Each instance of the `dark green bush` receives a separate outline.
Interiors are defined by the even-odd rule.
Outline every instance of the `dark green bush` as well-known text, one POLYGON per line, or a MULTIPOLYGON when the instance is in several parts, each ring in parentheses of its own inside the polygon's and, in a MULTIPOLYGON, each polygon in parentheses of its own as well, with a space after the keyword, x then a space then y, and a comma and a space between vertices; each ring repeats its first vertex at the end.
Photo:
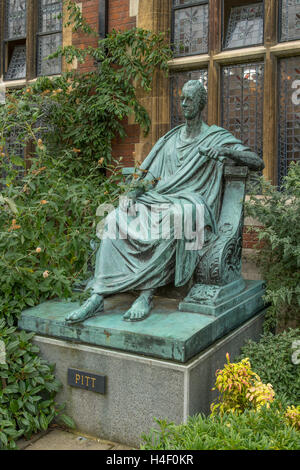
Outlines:
POLYGON ((288 404, 295 405, 300 403, 300 365, 292 363, 293 347, 293 343, 300 340, 300 328, 296 329, 291 329, 275 335, 271 333, 267 333, 263 334, 259 342, 249 340, 246 345, 242 348, 242 358, 249 357, 252 369, 258 374, 264 383, 271 383, 276 395, 285 400, 288 404))
POLYGON ((279 332, 289 326, 295 327, 299 326, 300 317, 299 313, 300 309, 300 166, 299 162, 290 164, 288 173, 280 190, 261 177, 262 194, 259 198, 255 193, 250 196, 250 200, 246 205, 246 214, 259 220, 263 226, 251 228, 257 232, 260 243, 256 246, 257 251, 256 260, 263 278, 266 282, 266 301, 271 304, 267 316, 269 328, 275 326, 279 332))
MULTIPOLYGON (((101 219, 96 219, 96 208, 103 203, 117 204, 119 195, 125 190, 120 171, 121 154, 117 162, 112 160, 111 143, 116 136, 125 137, 125 120, 131 115, 146 133, 151 122, 145 109, 138 100, 137 89, 150 92, 153 75, 157 69, 167 70, 167 60, 171 55, 162 33, 157 35, 139 28, 120 33, 113 31, 94 48, 90 47, 83 51, 72 46, 57 52, 71 62, 75 57, 81 62, 88 56, 94 60, 95 68, 89 73, 83 74, 73 71, 51 79, 44 76, 26 88, 9 93, 5 104, 0 106, 0 320, 0 339, 4 340, 7 350, 7 364, 0 365, 0 445, 5 448, 15 448, 15 440, 22 435, 29 437, 34 432, 46 428, 59 411, 54 399, 58 386, 53 374, 53 368, 39 358, 37 347, 31 343, 32 335, 16 332, 14 328, 21 311, 54 297, 80 299, 85 295, 74 291, 78 281, 87 281, 97 246, 89 243, 96 237, 96 226, 101 219), (26 168, 18 150, 19 145, 27 151, 26 168)), ((91 33, 75 2, 69 1, 67 8, 75 30, 81 29, 85 33, 91 33)), ((62 414, 67 425, 73 424, 62 414)))
POLYGON ((0 364, 0 448, 11 449, 16 448, 15 440, 19 437, 24 435, 28 440, 33 433, 47 429, 53 418, 59 416, 62 421, 69 426, 73 426, 72 420, 60 412, 64 408, 56 404, 54 398, 61 385, 54 377, 54 366, 50 365, 38 356, 39 348, 30 341, 33 336, 32 333, 19 332, 13 327, 7 328, 3 318, 0 322, 0 340, 5 343, 6 355, 6 363, 0 364))
POLYGON ((142 435, 143 441, 142 449, 147 450, 261 450, 298 450, 300 445, 300 432, 286 422, 284 410, 279 403, 274 403, 268 410, 265 406, 258 412, 248 410, 239 415, 229 413, 213 417, 200 415, 190 417, 186 424, 177 425, 161 420, 156 420, 159 429, 152 429, 150 433, 142 435))

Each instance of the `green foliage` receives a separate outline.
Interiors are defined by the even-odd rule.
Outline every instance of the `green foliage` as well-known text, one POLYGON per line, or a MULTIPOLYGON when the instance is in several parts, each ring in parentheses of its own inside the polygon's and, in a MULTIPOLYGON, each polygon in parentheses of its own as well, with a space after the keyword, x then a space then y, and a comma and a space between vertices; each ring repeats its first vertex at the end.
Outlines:
POLYGON ((24 125, 28 122, 39 124, 47 121, 47 129, 44 129, 48 147, 56 153, 75 148, 78 172, 103 157, 105 165, 111 161, 112 141, 116 136, 126 137, 124 125, 129 116, 134 117, 135 121, 147 133, 150 127, 150 120, 145 108, 141 104, 138 98, 138 90, 150 91, 153 77, 159 68, 167 72, 167 61, 170 57, 170 51, 162 34, 157 35, 142 29, 133 29, 120 33, 114 31, 106 38, 100 41, 97 47, 88 47, 83 50, 70 46, 59 49, 55 55, 63 55, 68 62, 72 62, 75 58, 80 62, 90 59, 96 64, 93 70, 87 73, 80 73, 75 69, 56 78, 41 77, 31 86, 19 93, 18 97, 21 116, 17 117, 15 113, 10 115, 12 121, 23 119, 24 125))
POLYGON ((219 414, 230 411, 239 414, 248 409, 258 410, 266 404, 267 408, 274 399, 274 392, 271 385, 262 383, 260 377, 252 370, 250 362, 248 358, 244 358, 240 362, 234 363, 230 362, 229 354, 226 353, 227 362, 222 370, 216 370, 216 383, 214 389, 219 391, 219 396, 216 403, 211 404, 212 415, 219 414))
POLYGON ((275 325, 280 328, 284 328, 291 319, 299 325, 300 297, 300 164, 292 163, 280 191, 262 178, 262 196, 251 195, 250 200, 246 205, 246 214, 259 220, 263 226, 254 228, 257 232, 260 243, 257 247, 257 263, 267 284, 266 293, 266 301, 272 304, 268 313, 268 327, 275 325))
POLYGON ((119 167, 113 168, 110 177, 105 178, 98 164, 91 164, 85 175, 78 175, 72 151, 64 151, 62 156, 53 156, 49 154, 45 145, 36 143, 38 156, 32 161, 32 165, 22 180, 11 180, 13 171, 11 161, 6 165, 8 186, 4 189, 0 203, 0 311, 11 325, 16 316, 27 306, 33 306, 53 297, 66 298, 74 297, 73 291, 74 283, 91 275, 87 270, 94 257, 94 252, 90 247, 90 241, 96 236, 96 209, 103 202, 116 202, 121 189, 117 184, 120 178, 119 167))
POLYGON ((300 405, 296 406, 292 405, 292 406, 287 407, 287 410, 285 414, 286 419, 289 424, 293 426, 299 431, 300 431, 300 405))
POLYGON ((261 338, 259 342, 249 340, 246 345, 242 348, 242 357, 246 357, 250 359, 252 368, 261 378, 262 382, 271 383, 277 396, 288 404, 297 404, 300 400, 300 369, 299 364, 293 364, 292 359, 292 355, 294 351, 292 346, 294 342, 300 339, 300 328, 296 329, 290 329, 279 334, 265 333, 261 338))
POLYGON ((141 447, 144 450, 256 450, 298 450, 300 445, 300 432, 293 426, 289 425, 285 417, 285 411, 278 402, 273 402, 269 408, 262 407, 259 412, 247 409, 243 414, 227 413, 223 415, 212 416, 197 415, 189 418, 186 424, 177 425, 161 420, 156 420, 159 429, 153 429, 147 434, 142 435, 143 443, 141 447))
MULTIPOLYGON (((0 441, 3 448, 14 448, 16 439, 22 435, 28 436, 41 429, 46 429, 54 417, 61 411, 53 400, 59 384, 54 380, 53 369, 38 357, 38 348, 31 343, 32 335, 16 332, 14 326, 21 311, 55 297, 82 300, 88 293, 75 292, 77 285, 84 284, 91 275, 95 254, 99 243, 90 243, 96 236, 96 226, 102 219, 96 217, 97 207, 103 203, 117 204, 119 195, 126 191, 143 189, 146 183, 142 181, 124 184, 121 174, 121 155, 116 161, 112 157, 112 139, 126 136, 124 125, 129 115, 147 132, 150 126, 149 116, 137 97, 140 91, 149 91, 155 70, 167 71, 167 60, 172 56, 162 34, 156 35, 139 28, 121 33, 113 32, 96 46, 81 50, 72 46, 58 50, 57 55, 63 55, 69 64, 76 58, 80 64, 87 60, 96 65, 90 73, 81 73, 75 70, 52 78, 42 77, 25 89, 9 92, 5 105, 0 106, 0 319, 0 338, 4 339, 7 349, 7 365, 0 365, 0 441), (26 169, 17 149, 19 144, 26 150, 26 169)), ((75 2, 67 0, 65 4, 69 17, 67 25, 72 23, 74 31, 93 34, 75 2)), ((62 413, 61 420, 70 427, 73 422, 62 413)))
POLYGON ((61 412, 63 408, 55 403, 54 397, 60 386, 54 375, 54 366, 49 365, 37 355, 40 349, 29 340, 34 336, 23 331, 18 333, 14 327, 5 327, 5 322, 3 318, 0 322, 0 340, 4 342, 6 351, 6 364, 0 364, 0 448, 11 449, 16 448, 15 440, 23 434, 28 440, 33 433, 47 429, 54 417, 60 416, 62 421, 68 420, 69 425, 74 426, 73 422, 61 412))

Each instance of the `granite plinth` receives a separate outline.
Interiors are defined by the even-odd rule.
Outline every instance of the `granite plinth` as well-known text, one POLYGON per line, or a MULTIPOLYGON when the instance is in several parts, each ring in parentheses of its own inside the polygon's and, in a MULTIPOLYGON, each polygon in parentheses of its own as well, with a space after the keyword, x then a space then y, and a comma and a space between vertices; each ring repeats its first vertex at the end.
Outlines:
POLYGON ((210 405, 216 396, 216 391, 212 391, 216 379, 215 370, 223 368, 226 361, 226 352, 234 360, 247 339, 258 340, 262 330, 264 311, 237 328, 184 364, 173 361, 152 358, 95 346, 74 343, 44 336, 36 335, 33 340, 39 346, 42 357, 51 363, 56 363, 55 376, 64 385, 56 397, 57 402, 66 404, 65 412, 74 419, 78 431, 104 439, 119 442, 130 446, 139 447, 142 433, 146 433, 155 426, 154 418, 165 419, 179 424, 186 421, 188 417, 197 413, 209 413, 210 405), (105 394, 101 394, 79 388, 74 388, 68 384, 68 368, 74 368, 91 373, 100 374, 106 377, 107 385, 105 394))
POLYGON ((261 281, 246 281, 246 285, 241 302, 215 317, 210 315, 182 311, 178 311, 178 300, 156 297, 154 301, 154 308, 150 316, 141 322, 123 322, 122 317, 135 299, 131 294, 121 294, 105 299, 104 312, 81 323, 73 325, 65 324, 65 316, 78 307, 77 303, 62 301, 49 301, 24 311, 19 319, 19 328, 48 336, 79 343, 83 343, 159 358, 176 361, 184 363, 223 336, 263 310, 264 306, 262 298, 264 292, 261 281))

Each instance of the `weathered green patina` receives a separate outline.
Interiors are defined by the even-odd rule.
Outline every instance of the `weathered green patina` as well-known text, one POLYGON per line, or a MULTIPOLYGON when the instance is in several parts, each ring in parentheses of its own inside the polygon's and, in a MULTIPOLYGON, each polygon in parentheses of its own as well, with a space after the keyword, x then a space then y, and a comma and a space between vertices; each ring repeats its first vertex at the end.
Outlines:
MULTIPOLYGON (((245 287, 243 292, 233 297, 230 304, 221 302, 216 312, 211 304, 202 307, 207 309, 202 313, 194 313, 187 311, 178 311, 178 300, 154 297, 154 305, 151 315, 142 322, 135 323, 122 321, 122 315, 130 306, 134 298, 131 294, 118 294, 105 299, 103 312, 81 323, 70 325, 65 322, 66 315, 78 308, 78 304, 64 301, 49 301, 24 311, 21 316, 18 327, 28 331, 33 331, 38 334, 57 338, 72 342, 99 346, 106 348, 184 363, 204 349, 260 312, 265 308, 262 298, 263 290, 262 281, 245 281, 245 287)), ((79 364, 70 364, 75 368, 79 364)))
MULTIPOLYGON (((187 284, 195 274, 199 292, 197 297, 195 293, 196 286, 191 293, 192 299, 187 298, 184 306, 192 304, 201 304, 205 285, 208 298, 212 296, 210 289, 215 293, 215 286, 221 286, 238 280, 240 276, 241 252, 242 206, 246 173, 237 169, 237 174, 231 180, 232 195, 224 183, 224 170, 228 164, 247 167, 253 170, 261 170, 264 166, 262 160, 228 131, 215 125, 209 126, 202 121, 201 113, 206 102, 206 92, 200 81, 188 81, 182 89, 181 103, 186 123, 172 130, 159 140, 141 166, 143 177, 150 185, 146 191, 137 190, 129 195, 130 201, 127 208, 135 201, 143 210, 143 217, 138 216, 139 224, 142 220, 142 232, 148 234, 152 223, 153 207, 170 207, 158 219, 158 232, 163 233, 163 223, 174 207, 182 207, 184 217, 192 217, 192 226, 196 225, 196 208, 202 206, 204 210, 204 245, 200 250, 186 249, 187 240, 184 233, 181 238, 175 237, 175 225, 171 223, 169 237, 152 238, 148 236, 141 236, 135 222, 136 215, 121 206, 111 213, 106 220, 107 228, 111 222, 116 223, 118 233, 124 232, 126 226, 126 237, 106 238, 102 240, 97 256, 94 278, 88 287, 92 288, 92 295, 85 304, 67 316, 66 320, 69 324, 81 322, 102 312, 104 307, 104 298, 113 294, 135 290, 140 292, 139 297, 125 313, 123 319, 131 322, 145 319, 152 309, 155 290, 170 283, 180 287, 187 284), (189 213, 185 213, 186 207, 193 208, 189 213), (238 248, 234 253, 234 247, 238 248)), ((239 290, 235 294, 244 289, 241 281, 239 290)))

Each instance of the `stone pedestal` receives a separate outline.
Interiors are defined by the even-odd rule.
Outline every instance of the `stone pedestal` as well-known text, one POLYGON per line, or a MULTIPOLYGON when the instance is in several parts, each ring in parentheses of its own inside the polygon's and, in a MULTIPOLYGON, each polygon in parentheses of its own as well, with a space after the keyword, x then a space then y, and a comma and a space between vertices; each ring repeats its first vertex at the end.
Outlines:
POLYGON ((109 440, 119 442, 136 447, 140 445, 142 433, 147 432, 155 425, 153 418, 155 417, 179 423, 186 421, 188 416, 201 412, 208 413, 210 405, 215 396, 211 390, 215 382, 215 371, 223 366, 226 361, 225 355, 228 351, 232 360, 239 354, 240 348, 248 338, 257 340, 261 332, 264 310, 184 364, 173 361, 152 358, 123 352, 106 348, 71 342, 39 335, 34 338, 35 343, 39 346, 43 357, 52 363, 56 363, 56 375, 63 385, 62 391, 57 395, 57 402, 66 402, 66 411, 74 420, 78 429, 82 432, 109 440), (68 368, 73 368, 106 376, 106 393, 102 394, 69 386, 67 382, 68 368))
POLYGON ((121 294, 105 299, 104 312, 81 323, 73 325, 65 324, 65 316, 77 308, 78 304, 65 301, 49 301, 24 311, 21 316, 19 323, 20 328, 40 334, 80 343, 84 343, 163 359, 172 360, 184 363, 225 335, 261 311, 264 307, 262 296, 264 292, 262 281, 246 281, 244 290, 239 296, 235 296, 230 303, 226 297, 224 303, 217 303, 217 307, 206 306, 201 313, 193 313, 193 304, 186 304, 190 311, 182 311, 185 304, 181 304, 181 311, 178 310, 179 300, 156 297, 154 301, 154 308, 149 317, 140 322, 126 322, 121 319, 135 298, 129 294, 121 294))

